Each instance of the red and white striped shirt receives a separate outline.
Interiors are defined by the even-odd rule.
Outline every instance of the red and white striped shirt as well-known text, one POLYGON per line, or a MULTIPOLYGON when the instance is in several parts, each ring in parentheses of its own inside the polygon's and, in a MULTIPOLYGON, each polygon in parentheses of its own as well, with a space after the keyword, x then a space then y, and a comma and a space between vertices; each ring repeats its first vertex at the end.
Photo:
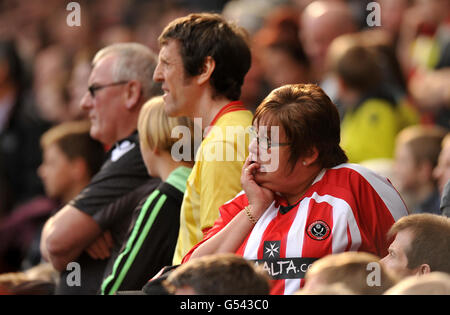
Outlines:
MULTIPOLYGON (((408 214, 407 208, 398 193, 388 180, 359 165, 353 164, 343 164, 330 169, 322 170, 313 183, 299 201, 297 205, 288 211, 283 211, 284 202, 277 198, 263 214, 236 253, 264 267, 274 279, 271 294, 292 294, 303 286, 305 272, 313 261, 329 254, 347 251, 364 251, 383 257, 387 253, 388 243, 385 235, 395 221, 408 214)), ((249 203, 243 190, 233 199, 220 207, 220 216, 202 242, 216 234, 238 213, 249 203)), ((196 245, 183 260, 187 262, 193 250, 202 243, 196 245)))

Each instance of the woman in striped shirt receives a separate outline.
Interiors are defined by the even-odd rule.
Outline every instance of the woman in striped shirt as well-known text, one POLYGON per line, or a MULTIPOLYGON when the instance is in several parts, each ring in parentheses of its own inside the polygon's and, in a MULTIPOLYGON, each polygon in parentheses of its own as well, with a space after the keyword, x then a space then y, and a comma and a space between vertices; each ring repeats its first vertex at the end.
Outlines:
POLYGON ((348 164, 346 155, 340 147, 340 121, 336 107, 329 98, 318 86, 310 84, 285 85, 271 92, 257 109, 253 121, 255 136, 250 145, 250 153, 244 165, 241 178, 243 191, 220 208, 220 217, 201 243, 197 244, 185 257, 184 261, 206 255, 225 252, 237 253, 263 267, 274 278, 271 294, 291 294, 304 285, 303 277, 312 262, 329 254, 347 251, 364 251, 383 257, 389 245, 385 235, 394 222, 408 213, 403 201, 388 180, 356 164, 348 164))

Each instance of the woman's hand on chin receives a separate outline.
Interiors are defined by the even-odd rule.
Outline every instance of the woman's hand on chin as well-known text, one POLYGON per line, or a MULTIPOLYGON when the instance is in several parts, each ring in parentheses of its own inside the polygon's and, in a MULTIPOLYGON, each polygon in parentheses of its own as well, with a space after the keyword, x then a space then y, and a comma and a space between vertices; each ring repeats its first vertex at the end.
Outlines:
POLYGON ((263 213, 269 206, 274 200, 274 192, 271 190, 263 187, 258 184, 255 180, 255 174, 260 167, 260 163, 254 162, 248 157, 244 163, 241 175, 241 184, 246 194, 253 216, 259 219, 263 213))

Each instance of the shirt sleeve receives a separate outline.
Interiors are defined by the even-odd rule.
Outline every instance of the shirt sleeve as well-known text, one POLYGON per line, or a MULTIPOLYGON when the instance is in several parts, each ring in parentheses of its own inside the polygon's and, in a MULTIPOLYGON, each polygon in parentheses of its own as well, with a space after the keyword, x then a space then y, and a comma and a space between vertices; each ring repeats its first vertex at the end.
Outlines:
POLYGON ((151 178, 146 182, 142 185, 136 188, 132 191, 128 193, 117 199, 113 202, 104 207, 102 211, 98 211, 93 214, 93 218, 99 225, 104 231, 112 227, 115 222, 121 222, 124 220, 130 220, 130 215, 133 209, 141 202, 143 198, 147 197, 152 191, 154 191, 161 182, 160 178, 151 178))
POLYGON ((116 161, 107 160, 97 174, 92 179, 86 188, 69 203, 86 214, 93 216, 107 206, 115 201, 120 197, 128 193, 138 187, 142 185, 150 178, 141 157, 138 144, 132 149, 116 161))
POLYGON ((349 176, 352 184, 353 199, 348 203, 351 205, 355 219, 360 231, 362 244, 358 250, 372 253, 380 257, 384 257, 387 253, 389 242, 387 238, 387 234, 390 228, 395 222, 400 217, 408 214, 406 207, 398 194, 392 185, 387 180, 368 172, 363 179, 359 174, 353 173, 349 176))
POLYGON ((192 254, 199 246, 212 237, 225 227, 247 204, 248 206, 248 200, 246 196, 242 191, 237 196, 230 201, 223 205, 219 209, 220 215, 213 225, 208 231, 202 241, 197 244, 186 254, 182 260, 182 263, 188 262, 192 254))

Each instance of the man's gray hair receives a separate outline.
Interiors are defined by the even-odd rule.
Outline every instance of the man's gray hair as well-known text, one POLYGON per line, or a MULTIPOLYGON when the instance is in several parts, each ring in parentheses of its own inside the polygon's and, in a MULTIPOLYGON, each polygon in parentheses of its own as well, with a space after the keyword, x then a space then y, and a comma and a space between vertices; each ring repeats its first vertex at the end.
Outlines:
POLYGON ((93 60, 93 66, 101 59, 109 55, 114 55, 118 56, 112 70, 113 77, 116 82, 120 81, 135 80, 140 81, 142 88, 143 102, 154 96, 161 94, 161 88, 159 83, 153 81, 153 75, 157 62, 157 56, 151 49, 144 45, 137 43, 117 43, 105 47, 99 51, 98 51, 93 60))

